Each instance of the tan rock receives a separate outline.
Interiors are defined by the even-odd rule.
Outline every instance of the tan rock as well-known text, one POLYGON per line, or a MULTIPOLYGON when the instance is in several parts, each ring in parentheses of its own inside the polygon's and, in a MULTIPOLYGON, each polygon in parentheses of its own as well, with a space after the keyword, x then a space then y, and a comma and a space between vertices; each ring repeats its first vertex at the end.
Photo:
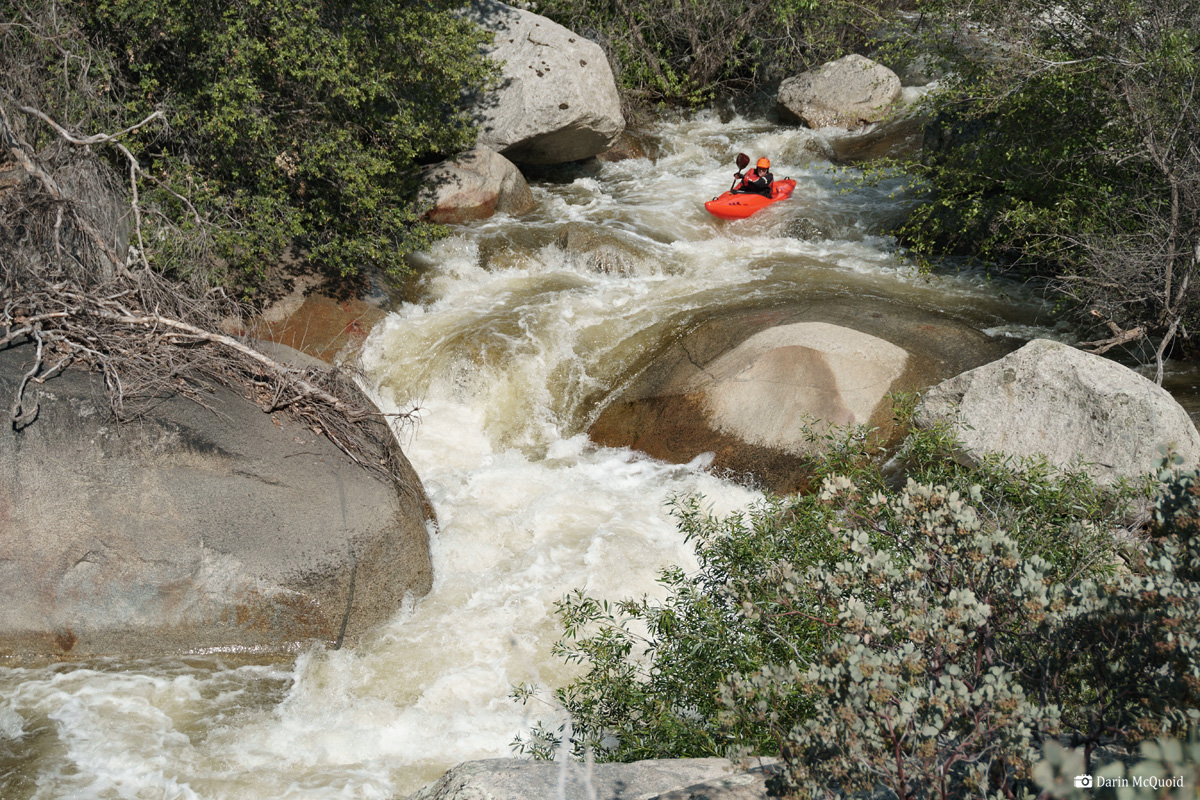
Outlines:
POLYGON ((496 152, 485 148, 476 148, 449 160, 423 170, 421 200, 433 207, 423 216, 426 220, 443 224, 459 223, 491 217, 496 213, 519 215, 536 208, 536 201, 524 177, 514 164, 496 152))
POLYGON ((1200 436, 1187 413, 1165 389, 1119 363, 1051 340, 1035 340, 1003 358, 954 377, 930 389, 921 401, 916 422, 926 427, 945 420, 964 445, 960 457, 970 465, 986 454, 1002 454, 1019 458, 1045 457, 1051 466, 1065 469, 1080 466, 1100 483, 1111 484, 1122 478, 1136 479, 1155 471, 1163 447, 1171 447, 1193 468, 1200 460, 1200 436))
POLYGON ((767 310, 737 312, 708 321, 635 366, 636 375, 615 380, 626 387, 607 404, 589 427, 589 437, 602 445, 630 447, 667 462, 685 463, 710 452, 714 469, 750 478, 781 495, 806 487, 809 473, 808 459, 826 446, 819 435, 835 426, 864 425, 875 429, 870 442, 882 445, 895 436, 888 391, 913 391, 996 357, 1004 348, 971 328, 912 309, 888 306, 868 298, 824 300, 767 310))
POLYGON ((901 95, 901 81, 891 70, 863 56, 849 55, 782 82, 777 95, 777 109, 786 121, 797 121, 811 128, 838 126, 854 129, 883 119, 901 95))

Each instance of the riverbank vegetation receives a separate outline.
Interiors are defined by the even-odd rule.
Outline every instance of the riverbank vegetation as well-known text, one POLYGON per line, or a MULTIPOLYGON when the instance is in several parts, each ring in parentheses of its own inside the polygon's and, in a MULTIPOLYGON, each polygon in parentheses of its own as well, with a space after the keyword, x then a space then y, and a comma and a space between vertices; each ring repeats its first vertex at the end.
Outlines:
POLYGON ((733 2, 687 2, 663 3, 652 0, 618 0, 612 3, 596 3, 583 0, 540 0, 529 7, 598 42, 607 51, 628 109, 662 106, 705 107, 717 99, 750 95, 778 81, 844 53, 867 45, 875 31, 887 22, 899 4, 896 0, 872 0, 862 3, 803 0, 737 0, 733 2))
POLYGON ((1200 264, 1200 4, 1194 0, 1067 0, 995 0, 966 4, 942 0, 922 5, 928 41, 942 43, 937 49, 946 78, 925 101, 942 143, 902 166, 922 183, 923 199, 898 232, 902 240, 925 258, 955 253, 1047 280, 1057 299, 1101 332, 1098 349, 1136 342, 1141 360, 1154 362, 1161 383, 1164 356, 1174 351, 1187 354, 1200 311, 1195 274, 1200 264))
POLYGON ((109 135, 91 145, 127 183, 140 211, 136 233, 143 260, 162 273, 209 272, 213 281, 250 295, 262 289, 290 247, 316 268, 348 276, 367 269, 402 275, 404 254, 427 247, 441 230, 420 221, 414 203, 417 167, 469 147, 475 136, 462 96, 485 85, 494 69, 479 51, 486 34, 453 12, 457 4, 445 1, 412 4, 359 0, 349 3, 281 1, 216 3, 205 0, 12 0, 4 3, 3 51, 6 76, 5 106, 17 136, 53 170, 56 154, 67 159, 73 139, 109 135))
POLYGON ((269 299, 281 289, 282 266, 290 260, 345 281, 367 271, 400 276, 407 253, 426 247, 445 230, 421 221, 414 200, 420 164, 460 151, 475 140, 465 97, 486 85, 495 69, 479 50, 488 35, 455 13, 458 4, 443 0, 415 4, 365 0, 318 2, 291 0, 0 0, 0 261, 0 346, 31 344, 33 365, 9 403, 11 423, 19 429, 37 416, 36 385, 75 362, 105 374, 113 414, 122 419, 163 393, 181 393, 201 402, 209 382, 232 384, 266 409, 293 411, 366 467, 396 473, 368 431, 352 379, 343 373, 293 369, 248 346, 235 335, 250 303, 269 299))
MULTIPOLYGON (((666 599, 610 601, 573 592, 558 605, 565 630, 556 652, 581 668, 577 678, 554 695, 570 722, 555 730, 542 726, 514 742, 518 749, 545 758, 564 746, 577 755, 622 761, 667 756, 776 755, 784 761, 775 789, 817 798, 887 787, 899 798, 1015 795, 1060 781, 1067 756, 1057 745, 1078 748, 1082 773, 1159 736, 1187 737, 1200 720, 1200 545, 1193 535, 1200 520, 1199 475, 1165 469, 1161 486, 1098 487, 1080 473, 1050 474, 1043 466, 990 460, 971 471, 954 464, 944 431, 913 431, 898 455, 883 470, 847 436, 815 464, 823 486, 818 494, 766 500, 741 514, 723 519, 706 514, 699 498, 680 499, 675 507, 681 528, 696 545, 701 568, 691 575, 672 568, 661 574, 666 599)), ((529 701, 536 690, 520 686, 515 696, 529 701)))

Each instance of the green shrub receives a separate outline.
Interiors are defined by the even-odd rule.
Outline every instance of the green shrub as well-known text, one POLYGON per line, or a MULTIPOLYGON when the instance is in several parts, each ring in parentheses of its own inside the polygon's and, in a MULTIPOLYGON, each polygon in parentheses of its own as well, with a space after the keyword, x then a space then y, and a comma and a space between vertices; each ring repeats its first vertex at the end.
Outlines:
POLYGON ((1047 279, 1064 309, 1119 343, 1144 338, 1151 345, 1132 352, 1158 364, 1161 383, 1163 357, 1200 314, 1195 285, 1187 280, 1200 262, 1200 155, 1191 132, 1200 130, 1200 105, 1195 100, 1199 74, 1200 0, 935 0, 923 4, 927 27, 942 28, 947 78, 926 100, 940 135, 907 168, 919 186, 920 201, 897 233, 908 246, 934 260, 948 253, 979 257, 992 269, 998 262, 1047 279))
MULTIPOLYGON (((1061 600, 1061 585, 1049 581, 1050 564, 1038 557, 1023 559, 1013 538, 998 529, 989 529, 968 500, 943 488, 911 483, 897 495, 874 494, 842 536, 843 555, 830 565, 813 569, 781 588, 787 593, 804 584, 837 608, 829 623, 837 634, 809 666, 792 663, 732 677, 724 696, 729 716, 763 718, 780 741, 786 769, 776 786, 808 798, 871 792, 881 784, 899 798, 1010 795, 1019 781, 1027 778, 1043 735, 1057 732, 1058 708, 1032 702, 1021 685, 1020 665, 1011 661, 1061 600), (797 723, 775 712, 779 698, 798 692, 813 697, 813 715, 797 723), (886 550, 871 543, 880 534, 891 544, 886 550)), ((826 482, 822 495, 830 499, 856 490, 845 478, 826 482)))
MULTIPOLYGON (((826 658, 826 647, 843 648, 836 596, 818 575, 843 567, 863 570, 866 552, 900 566, 920 557, 938 559, 917 546, 928 535, 910 519, 914 491, 889 489, 894 461, 883 470, 876 454, 861 450, 865 438, 851 432, 827 442, 833 451, 814 465, 818 482, 848 471, 861 489, 768 500, 723 520, 703 513, 698 498, 676 501, 678 523, 697 548, 700 568, 692 575, 673 568, 662 575, 668 598, 610 603, 574 593, 559 606, 567 631, 557 647, 558 655, 581 666, 581 676, 554 694, 571 718, 570 729, 537 729, 514 743, 524 752, 547 757, 569 735, 569 747, 579 755, 589 748, 601 759, 618 760, 663 756, 727 755, 741 751, 775 755, 786 747, 791 728, 813 717, 820 703, 831 703, 801 677, 826 658), (730 690, 729 677, 744 675, 740 696, 730 690)), ((942 478, 938 497, 970 497, 990 554, 1007 548, 1039 553, 1029 564, 1044 581, 1063 584, 1110 571, 1116 550, 1112 535, 1136 493, 1130 486, 1106 491, 1076 473, 1055 476, 1045 469, 1027 474, 1000 461, 974 473, 952 462, 953 444, 942 429, 912 432, 899 461, 925 479, 942 478), (986 485, 970 488, 971 476, 986 478, 986 485), (1009 523, 1019 535, 1003 533, 1009 523)), ((988 634, 1009 649, 1004 658, 1046 662, 1030 629, 1039 625, 1013 605, 1016 589, 1001 582, 1006 626, 988 634)), ((1003 714, 1042 714, 1024 672, 1002 660, 1004 690, 1019 708, 1003 714)), ((885 601, 877 587, 860 586, 864 610, 885 601)), ((925 618, 898 605, 911 626, 925 624, 925 618)), ((1005 751, 1015 765, 1014 752, 1039 743, 1022 740, 1005 751)), ((939 667, 947 673, 962 667, 948 662, 939 667)), ((522 686, 517 696, 528 699, 533 689, 522 686)), ((997 581, 1021 577, 997 573, 997 581)))
MULTIPOLYGON (((291 244, 318 267, 348 276, 370 266, 396 274, 404 271, 404 253, 425 248, 442 229, 420 222, 415 202, 417 167, 470 146, 475 134, 462 97, 488 80, 494 69, 479 50, 487 34, 457 13, 458 3, 440 0, 62 0, 86 23, 89 34, 114 55, 132 89, 122 99, 132 121, 158 109, 166 112, 168 127, 130 144, 148 172, 140 188, 144 203, 155 211, 146 221, 162 232, 199 225, 211 229, 215 251, 212 264, 225 266, 232 281, 253 289, 291 244), (200 213, 198 217, 178 197, 187 197, 200 213)), ((159 248, 151 255, 162 269, 189 270, 185 260, 162 264, 169 251, 159 248)))
POLYGON ((844 2, 820 3, 813 0, 689 0, 617 0, 608 3, 579 0, 540 0, 532 5, 536 11, 600 43, 608 54, 624 97, 634 105, 666 104, 696 108, 711 103, 715 97, 733 92, 751 93, 773 81, 794 74, 864 43, 895 3, 891 0, 856 3, 844 2))

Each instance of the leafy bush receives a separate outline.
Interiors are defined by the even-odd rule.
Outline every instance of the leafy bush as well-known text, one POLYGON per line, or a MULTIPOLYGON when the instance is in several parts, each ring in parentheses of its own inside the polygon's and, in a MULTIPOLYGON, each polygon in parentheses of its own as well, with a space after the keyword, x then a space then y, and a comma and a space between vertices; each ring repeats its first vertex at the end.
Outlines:
MULTIPOLYGON (((1037 748, 1063 742, 1079 747, 1083 772, 1089 771, 1098 746, 1119 753, 1162 734, 1186 735, 1200 720, 1200 540, 1194 537, 1200 518, 1198 473, 1166 470, 1156 506, 1156 524, 1145 552, 1134 552, 1129 571, 1087 576, 1071 583, 1053 579, 1049 563, 1038 556, 1023 557, 1014 539, 981 521, 975 509, 983 495, 974 489, 969 501, 943 488, 912 483, 895 498, 876 492, 866 515, 847 519, 845 558, 828 568, 811 569, 796 582, 821 587, 820 595, 837 600, 836 638, 806 670, 793 663, 733 677, 724 697, 732 717, 755 715, 775 729, 787 765, 779 786, 815 798, 886 787, 899 798, 1015 795, 1030 787, 1037 748), (815 696, 812 717, 796 722, 774 713, 776 698, 797 692, 815 696), (895 540, 890 552, 877 549, 867 535, 886 532, 895 540)), ((827 497, 855 491, 851 481, 826 482, 827 497)))
MULTIPOLYGON (((555 694, 571 721, 569 746, 579 755, 589 748, 601 759, 620 760, 660 756, 727 755, 740 749, 772 755, 787 747, 788 732, 829 701, 798 677, 822 660, 827 647, 841 648, 836 597, 822 577, 843 562, 861 570, 868 551, 903 565, 925 552, 916 546, 927 534, 913 526, 901 498, 912 496, 889 489, 889 476, 861 446, 865 438, 851 434, 829 442, 831 454, 816 464, 817 483, 847 471, 862 490, 768 499, 744 513, 723 520, 706 515, 696 497, 676 502, 680 527, 696 545, 701 569, 692 575, 673 568, 661 576, 669 597, 660 603, 644 599, 611 604, 575 593, 559 606, 567 631, 557 648, 559 655, 582 666, 581 676, 555 694), (757 688, 730 706, 729 676, 755 676, 757 688)), ((1039 552, 1037 573, 1054 584, 1103 573, 1115 556, 1112 535, 1136 494, 1132 488, 1101 490, 1081 475, 1052 476, 1045 468, 1026 473, 998 461, 973 474, 952 461, 952 443, 941 429, 911 433, 903 450, 905 467, 930 484, 936 478, 950 487, 939 492, 973 498, 982 535, 997 537, 987 548, 1017 547, 1039 552), (987 480, 972 490, 972 476, 987 480)), ((541 757, 550 755, 568 733, 566 729, 538 729, 516 741, 517 748, 541 757)), ((867 606, 883 599, 876 587, 861 585, 867 606)), ((1024 683, 1012 684, 1015 668, 1006 674, 1005 692, 1027 691, 1024 683)), ((1004 628, 991 634, 1011 646, 1018 640, 1004 628)), ((948 672, 962 667, 948 661, 938 668, 948 672)), ((1035 622, 1012 623, 1026 633, 1035 622)), ((910 608, 911 625, 925 624, 910 608)), ((517 695, 528 699, 532 688, 522 686, 517 695)), ((1017 591, 1004 583, 1003 599, 1017 591)), ((930 588, 924 583, 913 598, 930 588)))
MULTIPOLYGON (((1058 708, 1032 703, 1020 682, 1020 665, 1011 661, 1060 601, 1061 585, 1048 580, 1049 564, 1040 558, 1022 559, 1015 541, 1001 530, 988 530, 968 500, 943 488, 911 483, 895 496, 874 493, 843 537, 844 552, 831 566, 814 568, 781 587, 791 595, 799 584, 810 586, 836 610, 829 622, 837 635, 807 667, 794 662, 734 677, 723 696, 731 716, 763 719, 781 742, 786 767, 778 786, 809 798, 871 792, 880 784, 899 798, 1011 795, 1017 782, 1027 777, 1041 736, 1058 731, 1058 708), (779 698, 798 692, 813 696, 813 715, 797 724, 777 711, 779 698), (872 544, 872 533, 890 540, 888 550, 872 544)), ((827 482, 822 496, 831 499, 857 490, 847 478, 827 482)))
MULTIPOLYGON (((349 275, 369 266, 402 273, 404 253, 427 246, 440 229, 421 223, 414 205, 417 165, 469 147, 475 135, 462 102, 463 94, 488 80, 493 68, 479 51, 486 34, 455 12, 459 4, 447 0, 63 0, 101 45, 114 54, 131 89, 122 99, 131 121, 162 109, 169 127, 130 145, 148 172, 139 188, 161 231, 205 225, 214 233, 216 263, 226 265, 233 280, 254 287, 293 243, 318 267, 349 275)), ((178 261, 157 266, 185 271, 190 266, 178 261)), ((152 254, 161 262, 165 251, 152 254)))
POLYGON ((862 3, 820 3, 813 0, 676 0, 664 4, 655 0, 616 0, 598 3, 581 0, 540 0, 532 5, 538 12, 599 42, 608 54, 624 96, 635 105, 661 102, 688 107, 706 106, 719 94, 754 91, 769 82, 810 67, 868 39, 868 30, 879 24, 883 11, 896 5, 890 0, 862 3))
MULTIPOLYGON (((769 568, 773 564, 813 564, 831 555, 834 540, 829 529, 837 510, 815 497, 771 498, 741 514, 718 520, 702 510, 699 497, 680 499, 674 508, 681 528, 696 547, 701 570, 692 576, 677 568, 666 569, 659 578, 670 594, 661 604, 644 598, 612 604, 573 592, 556 609, 565 626, 564 638, 554 647, 557 655, 586 669, 582 677, 555 693, 557 701, 571 716, 573 750, 580 756, 588 748, 605 760, 627 761, 655 757, 723 756, 737 744, 768 752, 777 749, 766 728, 756 722, 723 726, 713 724, 721 711, 718 689, 729 674, 759 668, 762 664, 808 657, 819 647, 825 628, 821 618, 786 617, 778 621, 767 616, 746 617, 744 602, 773 603, 784 575, 769 568)), ((539 728, 514 743, 520 751, 548 759, 561 744, 564 731, 539 728)), ((807 700, 796 695, 783 701, 791 716, 807 714, 807 700)), ((528 699, 533 687, 521 687, 517 696, 528 699)))
POLYGON ((950 252, 1011 264, 1048 278, 1066 307, 1083 313, 1084 321, 1105 323, 1103 344, 1145 340, 1159 367, 1177 335, 1200 317, 1195 288, 1188 280, 1200 263, 1200 154, 1193 142, 1200 125, 1196 49, 1200 39, 1200 2, 1193 0, 986 0, 981 2, 938 1, 925 4, 929 24, 941 27, 949 76, 929 99, 941 143, 907 166, 923 185, 924 199, 899 231, 907 245, 932 258, 950 252))

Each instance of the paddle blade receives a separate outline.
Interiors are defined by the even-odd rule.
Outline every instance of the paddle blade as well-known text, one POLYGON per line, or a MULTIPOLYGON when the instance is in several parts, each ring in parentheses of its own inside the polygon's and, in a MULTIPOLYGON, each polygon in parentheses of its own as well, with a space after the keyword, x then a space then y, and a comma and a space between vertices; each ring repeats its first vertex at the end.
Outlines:
POLYGON ((736 163, 739 170, 743 170, 750 164, 750 157, 744 153, 739 153, 736 158, 736 163))

